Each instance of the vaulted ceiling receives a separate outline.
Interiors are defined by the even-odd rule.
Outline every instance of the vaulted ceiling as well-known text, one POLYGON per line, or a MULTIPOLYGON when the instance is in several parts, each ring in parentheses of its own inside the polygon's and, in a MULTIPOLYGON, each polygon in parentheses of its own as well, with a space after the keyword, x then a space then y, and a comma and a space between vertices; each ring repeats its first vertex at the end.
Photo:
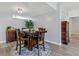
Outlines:
POLYGON ((79 7, 79 2, 61 2, 61 5, 65 7, 64 8, 70 11, 76 9, 78 9, 79 7))
POLYGON ((22 15, 27 16, 31 16, 32 17, 44 14, 49 12, 53 12, 51 11, 55 12, 57 6, 55 5, 58 3, 60 3, 63 7, 64 5, 64 8, 70 11, 78 8, 79 6, 79 2, 50 2, 52 3, 48 2, 50 3, 44 2, 0 2, 0 15, 5 14, 5 15, 8 14, 12 14, 10 15, 15 14, 17 13, 17 9, 20 8, 22 8, 23 12, 22 15), (54 8, 53 9, 53 7, 54 7, 54 8))
POLYGON ((43 2, 0 2, 0 13, 3 14, 3 13, 8 14, 6 13, 11 14, 16 14, 18 9, 18 8, 22 8, 23 12, 22 15, 29 16, 33 17, 34 16, 40 15, 46 13, 53 11, 53 9, 47 4, 43 2))

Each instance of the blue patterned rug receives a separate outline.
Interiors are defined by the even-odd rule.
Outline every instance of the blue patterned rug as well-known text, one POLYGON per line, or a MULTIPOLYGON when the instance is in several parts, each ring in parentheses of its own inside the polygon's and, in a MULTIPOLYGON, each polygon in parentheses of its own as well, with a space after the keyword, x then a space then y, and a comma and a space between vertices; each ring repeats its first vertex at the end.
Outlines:
MULTIPOLYGON (((33 48, 33 49, 34 50, 30 51, 26 48, 22 48, 21 53, 20 55, 19 54, 18 50, 17 52, 15 48, 13 48, 11 52, 13 55, 13 56, 34 56, 38 56, 38 51, 38 49, 37 48, 33 48)), ((39 53, 40 55, 39 56, 46 56, 51 56, 51 50, 48 44, 46 42, 45 47, 45 51, 44 51, 42 46, 41 45, 39 49, 39 53)))

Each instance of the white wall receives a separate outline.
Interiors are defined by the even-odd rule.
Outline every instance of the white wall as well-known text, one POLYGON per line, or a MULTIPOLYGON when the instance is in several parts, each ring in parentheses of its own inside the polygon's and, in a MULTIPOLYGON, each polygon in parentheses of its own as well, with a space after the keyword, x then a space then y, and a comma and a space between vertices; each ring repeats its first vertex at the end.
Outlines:
POLYGON ((51 7, 56 10, 57 8, 57 3, 59 2, 53 2, 55 3, 50 2, 46 2, 46 4, 47 4, 51 7))
POLYGON ((16 19, 17 20, 13 19, 12 19, 11 15, 9 13, 5 14, 1 14, 0 12, 0 43, 5 42, 6 42, 6 27, 8 26, 12 26, 16 28, 19 28, 24 27, 24 21, 16 19))
POLYGON ((78 28, 79 24, 79 8, 69 11, 68 15, 69 19, 69 23, 70 21, 69 26, 69 32, 71 38, 71 34, 75 34, 79 33, 79 26, 78 28))
MULTIPOLYGON (((37 29, 38 27, 45 27, 47 29, 47 33, 46 33, 45 40, 51 43, 53 43, 58 45, 61 45, 61 21, 60 21, 60 3, 56 3, 54 4, 55 6, 54 7, 55 7, 55 10, 52 10, 52 12, 48 12, 49 13, 43 14, 43 15, 39 15, 39 16, 33 17, 33 19, 35 23, 35 26, 37 29)), ((54 8, 52 8, 53 7, 53 3, 50 4, 49 2, 50 5, 49 5, 52 9, 54 8), (50 5, 51 5, 51 6, 50 5)))
POLYGON ((69 13, 69 17, 78 17, 79 15, 79 8, 77 9, 71 10, 69 13))
POLYGON ((63 21, 68 21, 69 17, 68 16, 68 10, 62 5, 60 5, 60 20, 63 21))
POLYGON ((61 45, 61 39, 60 34, 61 36, 60 31, 61 33, 60 28, 61 28, 60 25, 60 20, 58 20, 56 12, 50 12, 48 13, 47 13, 43 15, 38 16, 33 18, 35 23, 35 27, 37 28, 40 27, 44 27, 48 30, 47 31, 45 39, 46 41, 59 45, 61 45))
POLYGON ((72 34, 79 33, 79 26, 78 28, 79 24, 79 17, 75 17, 70 19, 72 24, 71 32, 72 34))

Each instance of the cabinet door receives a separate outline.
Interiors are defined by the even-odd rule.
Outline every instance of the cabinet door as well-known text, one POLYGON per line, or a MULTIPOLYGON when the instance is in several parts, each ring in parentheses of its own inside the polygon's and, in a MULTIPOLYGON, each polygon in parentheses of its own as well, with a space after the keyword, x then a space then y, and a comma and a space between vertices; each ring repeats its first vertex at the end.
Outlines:
POLYGON ((66 33, 64 32, 62 32, 62 42, 66 42, 66 33))
POLYGON ((16 31, 14 30, 11 30, 7 31, 7 40, 5 41, 10 42, 16 41, 14 40, 16 39, 15 36, 16 31))
POLYGON ((61 40, 63 44, 68 44, 69 38, 69 30, 68 32, 69 28, 68 29, 69 26, 67 21, 62 21, 61 24, 61 40))

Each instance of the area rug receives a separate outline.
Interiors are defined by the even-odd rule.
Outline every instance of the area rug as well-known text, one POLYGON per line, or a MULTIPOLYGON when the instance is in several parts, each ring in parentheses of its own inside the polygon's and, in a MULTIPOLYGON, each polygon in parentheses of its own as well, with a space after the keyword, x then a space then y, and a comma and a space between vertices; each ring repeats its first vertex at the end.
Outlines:
MULTIPOLYGON (((17 49, 13 48, 12 47, 11 54, 14 56, 34 56, 38 56, 38 49, 37 48, 33 48, 33 49, 34 50, 30 51, 26 48, 22 48, 21 50, 21 54, 19 55, 19 52, 15 50, 17 49)), ((45 47, 45 51, 44 51, 42 46, 40 46, 39 51, 39 56, 51 56, 51 51, 50 47, 46 42, 45 47)))

